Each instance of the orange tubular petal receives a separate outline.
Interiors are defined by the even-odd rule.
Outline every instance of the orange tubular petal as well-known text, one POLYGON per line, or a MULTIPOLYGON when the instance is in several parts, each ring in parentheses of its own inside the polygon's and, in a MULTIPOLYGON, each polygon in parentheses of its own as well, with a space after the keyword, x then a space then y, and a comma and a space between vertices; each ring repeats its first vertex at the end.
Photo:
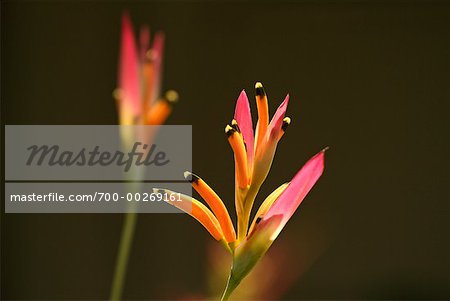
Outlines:
POLYGON ((220 226, 217 220, 214 216, 208 209, 208 208, 201 203, 196 200, 193 200, 192 205, 192 210, 191 215, 199 221, 208 231, 215 239, 219 241, 223 238, 223 234, 220 230, 220 226))
POLYGON ((220 225, 226 241, 228 243, 236 241, 236 236, 235 232, 234 227, 229 214, 223 202, 220 198, 208 184, 202 179, 196 175, 190 172, 186 171, 184 174, 185 178, 191 183, 193 187, 201 196, 207 203, 217 218, 220 225))
POLYGON ((257 146, 261 145, 263 139, 267 130, 269 122, 268 100, 264 89, 261 83, 257 82, 255 86, 256 101, 257 105, 258 115, 258 120, 256 130, 256 144, 257 146))
MULTIPOLYGON (((186 195, 181 194, 180 201, 165 201, 168 203, 178 208, 184 212, 192 216, 203 225, 206 229, 215 239, 219 241, 223 239, 223 235, 220 229, 220 225, 217 219, 207 207, 197 200, 191 197, 186 195)), ((163 189, 153 189, 154 193, 169 194, 179 194, 169 190, 163 189)))
POLYGON ((163 124, 169 115, 172 109, 170 105, 166 100, 162 99, 156 102, 149 110, 146 117, 146 124, 151 125, 158 125, 163 124))
POLYGON ((289 126, 291 122, 291 119, 289 117, 285 117, 283 120, 282 129, 279 135, 279 139, 281 139, 284 134, 289 126))
POLYGON ((172 90, 167 92, 164 98, 158 101, 150 107, 150 109, 147 114, 146 119, 146 124, 151 125, 158 125, 163 124, 171 112, 173 104, 178 101, 178 93, 172 90))
POLYGON ((240 188, 247 188, 249 179, 248 174, 247 155, 243 139, 241 134, 237 132, 237 128, 227 125, 225 129, 225 133, 227 134, 230 145, 233 150, 235 156, 236 174, 237 181, 240 188))
POLYGON ((142 69, 143 81, 142 98, 143 100, 144 112, 148 112, 150 106, 154 101, 154 100, 150 98, 152 97, 154 88, 154 83, 153 85, 155 75, 154 72, 155 72, 154 67, 154 62, 153 62, 151 50, 146 53, 142 69))

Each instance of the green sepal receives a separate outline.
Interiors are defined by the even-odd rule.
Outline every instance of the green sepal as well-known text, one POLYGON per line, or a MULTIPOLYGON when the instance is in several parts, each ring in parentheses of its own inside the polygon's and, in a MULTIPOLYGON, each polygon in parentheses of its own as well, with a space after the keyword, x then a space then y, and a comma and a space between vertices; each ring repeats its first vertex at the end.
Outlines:
POLYGON ((221 300, 227 300, 233 291, 250 272, 267 251, 273 242, 273 233, 276 231, 281 220, 281 216, 274 216, 266 221, 261 221, 243 242, 241 242, 235 250, 233 258, 233 263, 227 285, 221 300))

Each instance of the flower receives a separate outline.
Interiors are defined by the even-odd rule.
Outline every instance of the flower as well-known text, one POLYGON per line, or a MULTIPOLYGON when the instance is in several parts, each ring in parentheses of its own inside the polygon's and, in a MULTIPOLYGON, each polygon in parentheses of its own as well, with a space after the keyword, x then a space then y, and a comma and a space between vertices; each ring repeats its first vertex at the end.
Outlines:
MULTIPOLYGON (((206 202, 210 209, 197 200, 187 195, 181 195, 181 202, 168 202, 188 213, 199 221, 217 241, 220 241, 233 256, 233 264, 228 283, 222 299, 227 299, 240 282, 252 269, 259 260, 263 256, 322 174, 324 167, 324 155, 326 148, 314 156, 301 168, 290 182, 283 184, 269 195, 261 205, 249 228, 249 220, 252 207, 257 194, 268 174, 272 164, 277 145, 291 122, 290 118, 285 116, 289 98, 288 94, 269 122, 268 102, 267 96, 261 83, 256 83, 255 88, 258 113, 258 121, 254 135, 252 120, 248 98, 245 91, 240 92, 237 102, 234 118, 230 124, 226 126, 225 131, 234 154, 235 166, 235 200, 238 230, 236 234, 231 218, 222 200, 206 182, 198 176, 190 172, 185 172, 185 177, 199 194, 206 202)), ((164 189, 154 189, 160 193, 174 193, 164 189)))
POLYGON ((114 95, 117 101, 119 114, 119 123, 122 125, 158 125, 163 123, 171 112, 172 106, 178 99, 178 95, 175 91, 171 90, 165 93, 162 98, 160 94, 164 41, 164 35, 161 31, 155 34, 151 48, 149 48, 150 40, 150 32, 148 26, 142 26, 140 32, 139 45, 136 43, 132 24, 127 13, 124 13, 122 17, 122 34, 120 50, 118 81, 118 88, 115 90, 114 95))
MULTIPOLYGON (((164 97, 160 96, 162 65, 164 45, 164 34, 156 33, 151 47, 149 50, 150 38, 149 28, 145 26, 141 27, 139 45, 135 41, 133 27, 128 14, 124 13, 122 17, 122 35, 121 39, 118 78, 118 86, 113 94, 117 102, 120 128, 119 128, 122 147, 127 151, 134 143, 152 141, 158 127, 131 127, 127 125, 159 125, 164 123, 172 110, 172 106, 178 99, 178 94, 172 90, 165 93, 164 97)), ((117 300, 121 298, 128 262, 129 252, 135 231, 137 216, 133 205, 127 204, 127 212, 123 226, 112 284, 110 299, 117 300)), ((132 170, 124 174, 125 180, 143 179, 142 170, 132 170)), ((133 193, 139 191, 141 185, 137 182, 127 182, 126 190, 133 193)), ((149 148, 143 152, 149 152, 149 148)))

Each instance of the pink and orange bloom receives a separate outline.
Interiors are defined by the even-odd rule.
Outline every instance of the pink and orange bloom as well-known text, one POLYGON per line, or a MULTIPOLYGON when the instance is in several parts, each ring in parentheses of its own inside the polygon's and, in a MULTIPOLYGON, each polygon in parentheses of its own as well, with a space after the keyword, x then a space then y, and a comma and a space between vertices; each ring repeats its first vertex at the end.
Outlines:
MULTIPOLYGON (((178 100, 178 94, 174 91, 167 91, 163 97, 160 95, 164 44, 164 34, 156 33, 150 48, 150 32, 148 26, 142 26, 140 30, 139 43, 136 42, 132 24, 127 13, 123 13, 122 21, 118 78, 118 88, 113 92, 116 99, 119 118, 121 143, 126 150, 136 142, 150 142, 154 137, 156 129, 152 131, 144 130, 140 127, 129 127, 129 125, 158 125, 163 124, 171 112, 173 103, 178 100)), ((121 300, 129 255, 136 225, 137 216, 130 205, 130 211, 125 216, 116 263, 111 291, 110 300, 121 300)), ((142 177, 141 172, 125 173, 125 179, 135 180, 142 177)), ((127 191, 134 192, 138 189, 139 185, 128 183, 127 191)))
MULTIPOLYGON (((222 300, 228 299, 232 292, 266 252, 324 171, 324 149, 312 157, 299 171, 290 182, 283 184, 268 196, 263 202, 250 224, 250 214, 257 194, 268 174, 272 164, 277 145, 284 134, 291 121, 285 114, 289 100, 288 94, 269 122, 269 113, 267 96, 261 83, 257 83, 255 87, 258 118, 256 129, 254 131, 248 98, 244 90, 238 97, 234 118, 230 124, 226 126, 225 131, 234 154, 235 168, 235 203, 237 215, 237 232, 235 229, 227 209, 221 199, 205 181, 191 172, 185 172, 186 179, 191 182, 193 187, 205 201, 209 208, 190 196, 182 195, 182 202, 169 202, 195 218, 204 226, 215 239, 223 244, 233 257, 233 263, 227 287, 223 295, 222 300)), ((173 193, 166 190, 164 192, 173 193)))
POLYGON ((171 111, 171 105, 178 100, 178 94, 174 91, 169 91, 163 96, 160 95, 161 86, 162 68, 164 45, 164 34, 160 32, 156 33, 150 48, 150 32, 148 26, 142 26, 140 30, 139 43, 137 43, 134 34, 133 27, 128 15, 125 13, 122 18, 122 34, 120 50, 118 81, 118 87, 114 94, 117 100, 119 115, 119 123, 122 125, 158 125, 164 123, 171 111))

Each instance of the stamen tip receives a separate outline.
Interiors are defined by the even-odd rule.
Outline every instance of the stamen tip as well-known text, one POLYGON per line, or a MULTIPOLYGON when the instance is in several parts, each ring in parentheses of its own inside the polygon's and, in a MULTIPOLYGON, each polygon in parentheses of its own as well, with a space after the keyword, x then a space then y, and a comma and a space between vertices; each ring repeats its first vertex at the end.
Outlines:
POLYGON ((164 189, 158 188, 153 188, 152 191, 153 189, 153 193, 158 193, 162 194, 166 192, 164 189))
POLYGON ((236 129, 229 125, 228 124, 225 128, 225 132, 228 137, 232 135, 236 130, 236 129))
POLYGON ((192 183, 197 182, 200 178, 196 175, 188 171, 185 171, 184 174, 185 179, 189 182, 192 183))
POLYGON ((165 97, 164 97, 170 104, 174 104, 174 103, 178 102, 179 96, 179 94, 174 90, 169 90, 165 93, 165 97))
POLYGON ((255 92, 257 96, 265 96, 265 91, 261 82, 257 82, 255 85, 255 92))
POLYGON ((237 122, 234 118, 231 123, 231 127, 235 129, 236 131, 240 133, 241 132, 237 122))
POLYGON ((282 130, 285 132, 287 128, 290 124, 291 123, 291 119, 288 117, 286 117, 283 119, 282 130))

